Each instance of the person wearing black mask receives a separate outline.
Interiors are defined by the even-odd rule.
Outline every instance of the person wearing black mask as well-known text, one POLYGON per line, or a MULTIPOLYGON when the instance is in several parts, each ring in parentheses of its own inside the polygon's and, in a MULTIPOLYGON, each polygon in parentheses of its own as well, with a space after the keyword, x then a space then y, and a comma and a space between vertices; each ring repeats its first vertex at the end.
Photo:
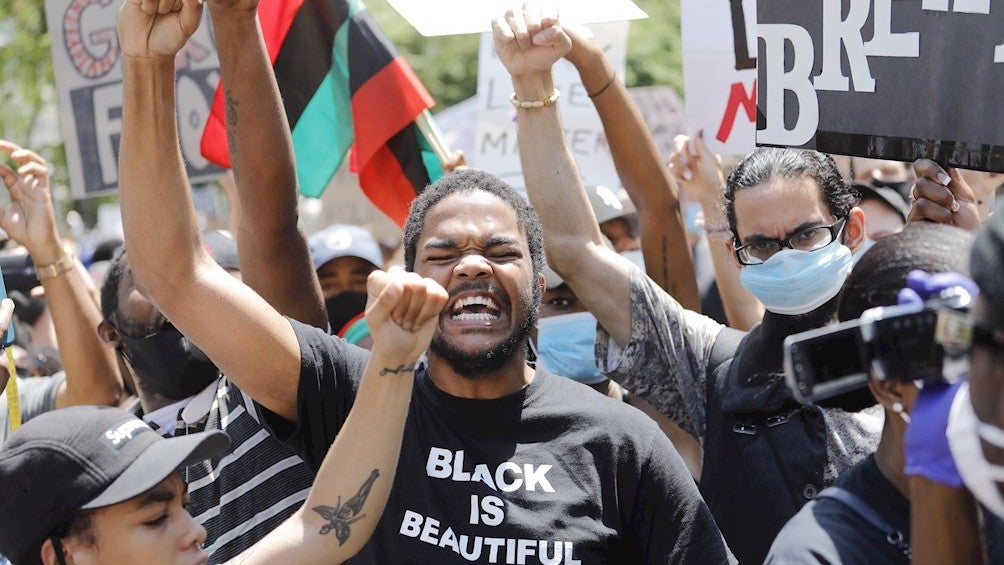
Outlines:
MULTIPOLYGON (((216 365, 141 294, 134 283, 127 252, 122 248, 115 254, 101 290, 103 320, 97 329, 105 343, 115 348, 125 373, 132 375, 139 401, 132 411, 165 437, 175 437, 216 429, 226 432, 231 441, 231 450, 190 467, 183 474, 190 498, 189 512, 209 532, 205 545, 213 563, 233 558, 270 532, 298 509, 307 495, 314 476, 302 460, 264 430, 260 406, 222 375, 216 365), (258 477, 253 484, 247 482, 249 477, 258 477), (224 506, 223 500, 234 498, 224 506), (233 459, 224 465, 224 458, 233 459)), ((240 278, 234 242, 207 234, 206 241, 211 255, 236 278, 240 278)))
POLYGON ((366 285, 368 274, 384 267, 383 256, 380 247, 369 231, 359 226, 343 224, 334 224, 311 235, 308 241, 311 255, 318 277, 328 316, 331 334, 344 335, 344 331, 362 315, 367 300, 366 285))

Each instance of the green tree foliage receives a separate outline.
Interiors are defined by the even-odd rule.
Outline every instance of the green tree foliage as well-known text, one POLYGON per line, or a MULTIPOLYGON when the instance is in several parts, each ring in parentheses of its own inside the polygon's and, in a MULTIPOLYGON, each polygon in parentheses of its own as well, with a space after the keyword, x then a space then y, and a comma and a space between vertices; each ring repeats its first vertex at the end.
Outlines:
MULTIPOLYGON (((477 76, 478 34, 458 36, 424 38, 384 0, 367 0, 367 7, 381 27, 405 57, 437 102, 437 111, 476 94, 477 76)), ((635 0, 636 4, 650 16, 646 19, 633 21, 629 35, 626 83, 631 86, 672 85, 679 93, 683 91, 679 0, 635 0)))
POLYGON ((54 82, 49 37, 47 33, 43 1, 37 0, 3 0, 0 4, 0 97, 2 111, 0 115, 0 135, 19 143, 29 143, 38 119, 47 104, 52 104, 54 97, 54 82))

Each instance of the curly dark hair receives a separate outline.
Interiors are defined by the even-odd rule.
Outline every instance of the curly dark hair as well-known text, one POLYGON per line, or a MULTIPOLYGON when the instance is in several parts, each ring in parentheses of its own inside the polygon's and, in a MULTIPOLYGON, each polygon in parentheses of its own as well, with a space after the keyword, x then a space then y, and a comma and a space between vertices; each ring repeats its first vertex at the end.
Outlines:
POLYGON ((471 193, 478 190, 494 195, 506 203, 516 212, 518 223, 527 238, 535 280, 541 272, 544 264, 543 253, 543 233, 539 218, 536 212, 522 194, 495 175, 477 169, 466 169, 446 175, 426 188, 413 202, 404 228, 403 239, 405 268, 410 271, 414 270, 417 242, 425 227, 425 220, 429 210, 448 196, 459 193, 471 193))
POLYGON ((829 211, 835 218, 841 218, 847 215, 860 199, 860 194, 842 178, 834 160, 828 155, 814 151, 797 149, 761 147, 746 156, 738 163, 729 176, 724 193, 725 212, 734 240, 739 243, 734 198, 736 191, 750 188, 774 178, 786 178, 791 179, 805 177, 814 180, 829 211))
POLYGON ((965 275, 970 274, 967 260, 974 238, 970 232, 951 226, 923 222, 910 224, 902 231, 879 240, 862 257, 844 283, 838 301, 838 320, 843 321, 859 318, 866 309, 881 306, 897 305, 898 291, 906 286, 907 275, 910 271, 919 269, 930 273, 955 272, 965 275))

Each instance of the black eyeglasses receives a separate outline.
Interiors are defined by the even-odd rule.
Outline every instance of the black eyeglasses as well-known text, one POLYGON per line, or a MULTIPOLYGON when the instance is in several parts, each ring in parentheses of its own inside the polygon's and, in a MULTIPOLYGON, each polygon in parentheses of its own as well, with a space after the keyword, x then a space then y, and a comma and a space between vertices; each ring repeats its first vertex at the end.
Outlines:
POLYGON ((815 251, 824 247, 838 239, 847 220, 846 216, 829 225, 807 227, 796 231, 783 240, 773 239, 758 240, 735 248, 735 254, 740 263, 744 265, 755 265, 762 264, 784 248, 806 251, 815 251))

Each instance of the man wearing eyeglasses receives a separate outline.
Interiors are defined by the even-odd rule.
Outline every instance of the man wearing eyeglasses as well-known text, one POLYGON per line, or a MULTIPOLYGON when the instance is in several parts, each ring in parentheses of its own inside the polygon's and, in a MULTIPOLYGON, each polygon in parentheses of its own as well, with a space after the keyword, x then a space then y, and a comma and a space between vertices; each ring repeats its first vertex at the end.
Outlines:
MULTIPOLYGON (((781 526, 841 472, 875 450, 882 421, 879 407, 857 412, 797 404, 785 384, 781 363, 785 336, 827 324, 834 318, 837 295, 852 266, 852 253, 864 243, 865 215, 854 205, 858 196, 841 178, 832 159, 816 152, 763 148, 744 158, 728 181, 726 210, 743 285, 763 302, 768 311, 762 323, 746 335, 686 309, 631 264, 605 248, 564 136, 556 104, 533 105, 533 101, 556 99, 550 67, 571 47, 564 31, 547 23, 527 27, 515 40, 519 48, 499 57, 513 78, 523 170, 528 193, 541 218, 551 267, 567 282, 599 322, 596 349, 598 367, 633 393, 647 400, 700 441, 704 450, 701 490, 735 556, 745 563, 761 563, 781 526)), ((619 91, 625 87, 608 68, 606 75, 582 76, 596 106, 617 101, 603 92, 619 91)), ((663 246, 687 244, 667 240, 663 246)), ((680 222, 678 213, 665 221, 680 222)))

